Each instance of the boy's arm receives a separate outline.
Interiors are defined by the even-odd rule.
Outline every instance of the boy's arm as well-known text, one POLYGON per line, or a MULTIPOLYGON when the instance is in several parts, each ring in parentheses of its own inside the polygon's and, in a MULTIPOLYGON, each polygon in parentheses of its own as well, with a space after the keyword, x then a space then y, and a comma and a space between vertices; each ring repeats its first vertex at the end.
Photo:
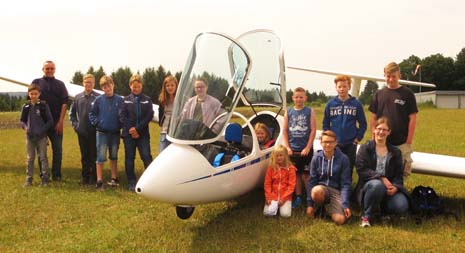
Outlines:
POLYGON ((27 118, 28 118, 26 107, 24 104, 22 108, 20 120, 22 129, 27 129, 27 118))
POLYGON ((354 143, 357 144, 362 140, 367 129, 367 123, 363 106, 361 103, 358 103, 357 115, 357 119, 359 128, 357 130, 357 137, 355 141, 354 139, 354 143))
POLYGON ((325 108, 323 121, 322 122, 322 127, 323 131, 332 129, 330 127, 330 120, 329 105, 327 104, 325 108))
POLYGON ((375 113, 371 113, 370 123, 371 139, 374 140, 375 138, 374 134, 374 130, 376 126, 377 116, 375 113))
POLYGON ((301 151, 301 155, 304 156, 308 155, 308 154, 311 150, 315 138, 316 132, 316 115, 314 110, 310 108, 311 112, 310 122, 311 131, 309 135, 309 136, 306 147, 301 151))
POLYGON ((289 155, 292 155, 292 149, 290 148, 288 136, 288 117, 287 110, 284 115, 283 126, 283 144, 287 149, 289 155))
POLYGON ((74 129, 76 130, 77 123, 78 121, 76 109, 76 101, 75 99, 71 105, 69 113, 69 118, 71 122, 74 129))
POLYGON ((416 113, 413 113, 409 115, 408 133, 407 140, 406 139, 406 144, 412 144, 415 130, 416 126, 416 113))

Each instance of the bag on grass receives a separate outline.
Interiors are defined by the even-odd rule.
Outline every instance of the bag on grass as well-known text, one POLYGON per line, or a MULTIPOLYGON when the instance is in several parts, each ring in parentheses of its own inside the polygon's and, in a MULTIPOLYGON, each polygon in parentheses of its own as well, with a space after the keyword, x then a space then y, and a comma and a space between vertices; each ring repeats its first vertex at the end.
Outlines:
POLYGON ((441 198, 440 198, 432 187, 419 185, 415 187, 412 191, 411 195, 412 199, 412 209, 413 213, 422 216, 429 216, 440 215, 444 213, 444 204, 441 198))

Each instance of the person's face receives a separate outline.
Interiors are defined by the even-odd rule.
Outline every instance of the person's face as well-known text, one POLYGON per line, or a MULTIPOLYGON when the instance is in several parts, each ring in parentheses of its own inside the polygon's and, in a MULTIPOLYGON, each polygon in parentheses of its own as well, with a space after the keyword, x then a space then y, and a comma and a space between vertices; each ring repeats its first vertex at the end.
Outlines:
POLYGON ((262 129, 260 128, 256 130, 256 133, 258 141, 261 143, 265 141, 267 137, 267 133, 262 129))
POLYGON ((133 81, 130 86, 130 88, 131 92, 135 95, 139 95, 142 91, 142 83, 141 83, 137 81, 133 81))
POLYGON ((203 99, 207 94, 207 88, 206 84, 202 81, 196 81, 194 85, 196 95, 200 98, 203 99))
POLYGON ((113 84, 107 84, 101 87, 104 92, 104 94, 108 97, 114 96, 113 95, 113 88, 114 88, 113 84))
POLYGON ((30 98, 31 101, 35 103, 37 100, 38 102, 38 100, 40 96, 40 92, 36 90, 32 90, 28 92, 28 94, 30 98))
POLYGON ((165 84, 165 86, 166 92, 171 96, 175 96, 176 90, 176 83, 173 81, 171 81, 165 84))
POLYGON ((43 66, 43 71, 45 76, 48 77, 54 77, 55 71, 55 64, 53 63, 45 63, 43 66))
POLYGON ((336 146, 336 141, 333 137, 324 135, 325 136, 322 136, 320 143, 325 153, 329 152, 333 152, 336 146))
POLYGON ((95 83, 95 81, 91 78, 87 78, 83 81, 83 85, 85 89, 85 93, 88 94, 93 90, 95 83))
POLYGON ((350 91, 351 85, 347 82, 349 81, 338 81, 336 84, 336 89, 339 97, 345 98, 348 97, 349 89, 350 91))
POLYGON ((305 92, 300 92, 300 91, 298 92, 294 92, 293 96, 292 97, 293 103, 294 101, 295 106, 302 107, 303 107, 306 100, 307 100, 307 95, 306 97, 305 92))
POLYGON ((399 84, 400 76, 401 76, 399 71, 394 72, 390 73, 385 72, 384 77, 385 75, 386 82, 388 86, 388 87, 395 88, 400 85, 399 84))
POLYGON ((276 153, 276 163, 280 165, 283 165, 285 161, 285 154, 283 152, 280 152, 276 153))
POLYGON ((390 134, 391 131, 387 125, 388 124, 383 123, 376 126, 374 131, 375 133, 375 139, 377 142, 380 141, 385 141, 390 134))

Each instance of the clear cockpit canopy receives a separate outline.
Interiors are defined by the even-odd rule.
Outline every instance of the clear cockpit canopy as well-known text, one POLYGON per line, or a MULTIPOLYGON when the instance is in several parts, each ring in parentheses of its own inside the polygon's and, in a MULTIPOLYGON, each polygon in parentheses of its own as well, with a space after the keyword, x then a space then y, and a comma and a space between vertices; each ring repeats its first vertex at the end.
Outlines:
POLYGON ((202 33, 196 37, 178 87, 172 113, 168 135, 172 141, 188 144, 206 143, 216 140, 218 136, 223 130, 237 104, 246 78, 250 68, 250 59, 245 50, 233 40, 224 35, 213 33, 202 33))
POLYGON ((245 105, 258 105, 283 107, 285 96, 282 95, 283 87, 285 87, 284 64, 284 60, 282 46, 280 39, 276 34, 269 30, 254 30, 244 34, 236 39, 246 48, 249 55, 253 63, 253 67, 250 71, 244 88, 242 100, 245 105))

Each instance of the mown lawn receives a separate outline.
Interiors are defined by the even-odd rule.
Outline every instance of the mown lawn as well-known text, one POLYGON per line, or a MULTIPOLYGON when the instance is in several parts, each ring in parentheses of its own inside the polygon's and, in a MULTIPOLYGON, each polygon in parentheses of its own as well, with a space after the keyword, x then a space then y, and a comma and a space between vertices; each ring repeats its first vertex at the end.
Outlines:
MULTIPOLYGON (((123 144, 120 149, 119 173, 122 183, 120 188, 97 192, 91 187, 82 187, 78 185, 80 174, 80 158, 76 135, 68 125, 64 132, 63 183, 54 183, 48 188, 37 187, 38 181, 35 176, 35 186, 26 189, 22 187, 25 177, 25 150, 24 131, 14 127, 19 113, 0 113, 0 125, 6 125, 7 119, 13 122, 10 127, 0 128, 0 220, 0 252, 149 252, 170 251, 191 252, 270 251, 343 251, 350 252, 373 251, 418 252, 461 252, 465 246, 465 180, 413 174, 406 184, 409 189, 419 184, 433 186, 444 198, 448 209, 458 214, 461 220, 440 216, 417 223, 416 217, 409 216, 377 223, 365 230, 359 227, 358 215, 345 226, 336 226, 328 220, 307 220, 303 208, 295 210, 291 219, 267 218, 262 216, 263 192, 258 189, 236 200, 198 206, 190 220, 178 220, 172 205, 146 200, 127 190, 124 173, 123 144)), ((414 148, 419 151, 461 156, 465 156, 465 110, 453 110, 422 108, 419 114, 414 148)), ((151 124, 152 142, 152 153, 156 154, 158 150, 158 124, 151 124)), ((318 125, 320 128, 323 108, 316 108, 318 125)), ((138 176, 142 173, 142 163, 137 160, 138 176)), ((107 168, 104 174, 110 174, 107 168)))

